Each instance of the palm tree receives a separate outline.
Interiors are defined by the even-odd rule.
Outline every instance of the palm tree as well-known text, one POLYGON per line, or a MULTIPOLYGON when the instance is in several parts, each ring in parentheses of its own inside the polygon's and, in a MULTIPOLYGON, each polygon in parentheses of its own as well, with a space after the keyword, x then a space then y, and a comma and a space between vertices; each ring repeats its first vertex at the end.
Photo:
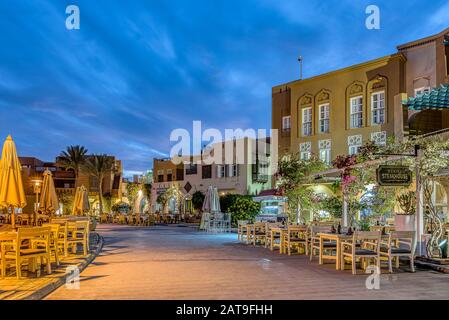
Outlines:
POLYGON ((103 182, 106 175, 114 171, 115 165, 113 158, 106 155, 94 155, 87 158, 84 167, 89 174, 97 179, 98 183, 98 192, 100 211, 100 216, 103 212, 103 182))
POLYGON ((59 158, 59 162, 66 170, 70 169, 74 170, 75 174, 75 184, 77 184, 81 168, 85 164, 86 160, 86 155, 88 151, 85 147, 77 145, 75 146, 71 146, 67 147, 66 151, 62 151, 59 158))

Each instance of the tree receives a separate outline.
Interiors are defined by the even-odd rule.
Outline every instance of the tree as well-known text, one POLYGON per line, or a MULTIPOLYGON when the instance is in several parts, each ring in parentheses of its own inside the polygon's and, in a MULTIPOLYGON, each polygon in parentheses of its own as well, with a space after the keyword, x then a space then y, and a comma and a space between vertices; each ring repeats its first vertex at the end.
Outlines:
POLYGON ((220 200, 220 207, 222 212, 224 212, 228 213, 229 211, 230 206, 234 203, 239 196, 240 195, 232 194, 228 194, 221 196, 219 200, 220 200))
MULTIPOLYGON (((148 183, 144 183, 146 184, 143 184, 143 191, 146 198, 147 203, 148 207, 150 203, 151 205, 152 189, 152 184, 148 183)), ((147 209, 151 211, 150 207, 147 209)))
POLYGON ((279 170, 277 176, 280 182, 280 192, 287 197, 288 201, 289 211, 291 220, 295 219, 297 221, 305 219, 301 215, 301 210, 316 210, 316 203, 313 199, 314 192, 306 186, 311 183, 313 179, 312 175, 327 168, 326 164, 315 156, 310 157, 310 159, 301 159, 298 154, 290 154, 282 158, 279 163, 279 170))
POLYGON ((261 209, 260 203, 255 202, 250 196, 236 196, 234 203, 232 203, 228 209, 228 212, 231 213, 232 222, 235 226, 239 220, 249 220, 253 221, 260 212, 260 207, 261 209))
POLYGON ((88 158, 85 163, 84 167, 87 172, 98 180, 98 192, 100 211, 100 216, 103 212, 103 185, 104 177, 108 174, 114 171, 115 164, 113 158, 106 155, 94 155, 88 158))
POLYGON ((59 159, 60 164, 67 170, 72 169, 75 174, 75 180, 77 184, 79 178, 80 171, 83 167, 86 161, 86 155, 88 151, 85 147, 77 145, 75 146, 68 146, 66 150, 61 152, 59 159))
POLYGON ((192 204, 194 209, 198 211, 202 211, 203 203, 205 198, 205 194, 204 193, 200 191, 196 191, 192 196, 192 204))
POLYGON ((132 182, 128 182, 126 185, 126 188, 127 192, 126 196, 131 207, 132 208, 134 208, 135 204, 140 188, 140 184, 132 182))
POLYGON ((168 202, 168 199, 167 194, 165 191, 157 196, 156 202, 161 205, 162 205, 162 213, 164 213, 166 206, 168 202))

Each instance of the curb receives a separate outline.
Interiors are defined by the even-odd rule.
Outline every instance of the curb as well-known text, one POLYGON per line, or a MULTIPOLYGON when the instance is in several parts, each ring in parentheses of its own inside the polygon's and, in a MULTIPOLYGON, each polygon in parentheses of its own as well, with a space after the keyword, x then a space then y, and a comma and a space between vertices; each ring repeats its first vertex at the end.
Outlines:
POLYGON ((417 260, 415 260, 415 265, 428 270, 433 270, 442 273, 449 274, 449 267, 447 266, 434 264, 417 260))
MULTIPOLYGON (((40 300, 51 293, 58 288, 66 283, 67 275, 64 276, 51 283, 48 284, 29 295, 20 300, 40 300)), ((96 250, 89 255, 87 259, 78 266, 80 273, 89 265, 92 263, 102 250, 104 243, 103 237, 96 233, 95 235, 98 239, 98 244, 96 250)))

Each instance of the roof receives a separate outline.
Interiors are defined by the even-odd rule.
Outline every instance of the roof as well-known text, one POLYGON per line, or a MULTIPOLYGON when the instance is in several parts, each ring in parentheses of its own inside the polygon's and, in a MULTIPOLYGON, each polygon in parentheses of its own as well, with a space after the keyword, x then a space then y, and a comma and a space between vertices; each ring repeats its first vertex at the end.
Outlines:
POLYGON ((257 197, 270 196, 280 196, 280 194, 278 190, 276 189, 272 189, 268 190, 264 190, 260 192, 257 196, 257 197))
POLYGON ((448 28, 437 34, 423 38, 416 40, 397 46, 397 50, 400 51, 408 49, 414 47, 426 44, 435 41, 439 38, 447 34, 449 34, 449 28, 448 28))
POLYGON ((306 83, 311 81, 320 80, 330 77, 338 75, 343 73, 350 72, 369 67, 377 67, 377 65, 381 65, 390 61, 394 59, 399 59, 406 62, 406 57, 401 53, 394 53, 389 55, 378 58, 349 66, 334 70, 308 78, 296 80, 276 85, 272 89, 273 92, 278 90, 284 86, 289 85, 306 83))
POLYGON ((444 84, 439 87, 434 89, 429 93, 418 95, 419 96, 409 98, 405 103, 408 107, 409 110, 434 110, 449 109, 449 84, 444 84))

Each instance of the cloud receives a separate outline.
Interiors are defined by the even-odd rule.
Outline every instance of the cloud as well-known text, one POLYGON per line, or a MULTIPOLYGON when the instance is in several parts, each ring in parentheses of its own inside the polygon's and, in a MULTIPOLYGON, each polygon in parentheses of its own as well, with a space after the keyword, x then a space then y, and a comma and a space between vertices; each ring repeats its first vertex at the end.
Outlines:
POLYGON ((206 128, 271 128, 271 86, 299 78, 297 55, 304 55, 304 75, 308 77, 394 52, 396 45, 418 36, 426 36, 443 27, 447 19, 448 5, 442 1, 401 3, 394 1, 378 0, 382 16, 382 30, 369 32, 364 26, 365 10, 370 1, 335 0, 321 1, 272 0, 226 1, 197 0, 193 1, 174 0, 169 4, 159 1, 100 2, 85 0, 77 1, 81 11, 81 30, 69 32, 65 27, 65 4, 57 1, 43 0, 38 3, 16 1, 14 7, 5 2, 0 2, 0 40, 3 45, 0 50, 0 138, 13 133, 20 153, 50 161, 69 144, 84 144, 91 152, 111 154, 122 160, 126 172, 142 172, 151 167, 153 157, 166 157, 170 150, 169 134, 175 128, 191 129, 193 120, 201 120, 206 128), (410 12, 408 19, 418 23, 404 25, 400 12, 410 12))

